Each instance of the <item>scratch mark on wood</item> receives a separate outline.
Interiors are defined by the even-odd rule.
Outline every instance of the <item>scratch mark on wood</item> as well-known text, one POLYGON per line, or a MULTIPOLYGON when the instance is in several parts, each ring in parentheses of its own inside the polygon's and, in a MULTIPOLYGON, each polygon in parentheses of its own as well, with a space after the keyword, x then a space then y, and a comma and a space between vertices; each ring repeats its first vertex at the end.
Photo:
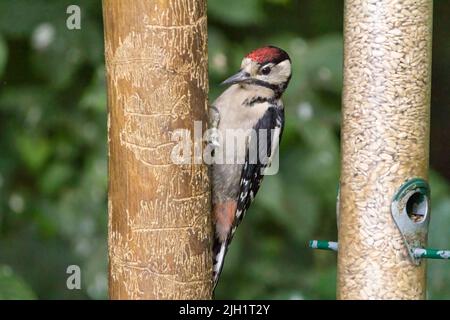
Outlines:
POLYGON ((105 55, 108 85, 108 101, 109 105, 108 136, 110 156, 108 216, 110 272, 110 294, 111 298, 144 299, 203 299, 211 297, 212 256, 211 249, 210 188, 208 169, 206 165, 175 165, 170 156, 175 143, 171 139, 173 132, 181 128, 193 131, 195 121, 206 121, 208 83, 206 0, 168 0, 127 2, 119 0, 103 0, 105 25, 105 55))

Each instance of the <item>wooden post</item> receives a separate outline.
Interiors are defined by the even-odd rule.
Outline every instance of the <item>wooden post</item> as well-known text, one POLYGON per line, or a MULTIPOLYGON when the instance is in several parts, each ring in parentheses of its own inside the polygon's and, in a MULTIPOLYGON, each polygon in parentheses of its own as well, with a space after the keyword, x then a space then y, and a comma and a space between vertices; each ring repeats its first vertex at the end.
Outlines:
POLYGON ((432 22, 432 0, 345 0, 344 37, 345 41, 342 145, 338 269, 338 299, 425 299, 426 284, 425 277, 425 260, 418 266, 414 265, 409 258, 402 237, 392 218, 390 209, 393 196, 406 179, 417 177, 428 179, 429 122, 432 22))
POLYGON ((109 189, 109 294, 111 299, 210 299, 212 294, 211 222, 210 217, 210 186, 207 166, 201 163, 174 164, 172 154, 177 142, 173 141, 176 129, 189 129, 193 139, 194 121, 206 122, 208 84, 207 69, 207 35, 206 0, 141 0, 137 1, 103 0, 103 7, 108 95, 109 189))

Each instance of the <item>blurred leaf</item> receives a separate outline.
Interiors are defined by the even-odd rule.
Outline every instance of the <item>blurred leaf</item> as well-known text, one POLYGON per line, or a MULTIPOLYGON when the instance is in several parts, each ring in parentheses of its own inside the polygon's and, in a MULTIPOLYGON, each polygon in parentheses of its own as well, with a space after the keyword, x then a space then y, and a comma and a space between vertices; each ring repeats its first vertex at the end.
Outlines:
POLYGON ((270 3, 278 5, 287 5, 291 3, 293 1, 291 0, 267 0, 268 3, 270 3))
POLYGON ((258 193, 258 204, 264 208, 279 215, 283 214, 283 186, 280 181, 280 175, 274 175, 272 176, 268 176, 264 178, 267 183, 262 184, 260 191, 258 193))
POLYGON ((341 35, 327 35, 317 39, 310 44, 310 47, 305 56, 305 61, 309 61, 306 67, 306 71, 313 85, 319 89, 329 90, 340 94, 342 87, 342 77, 343 45, 343 40, 341 35))
MULTIPOLYGON (((31 33, 33 29, 39 22, 47 20, 58 13, 58 8, 63 8, 57 5, 55 8, 55 2, 43 0, 35 0, 31 1, 23 0, 4 0, 0 2, 0 32, 13 37, 25 36, 31 33)), ((59 11, 62 13, 65 11, 59 11)))
POLYGON ((221 76, 224 77, 229 68, 229 58, 227 54, 227 42, 225 37, 221 31, 211 26, 208 30, 208 49, 209 63, 210 77, 217 77, 221 76))
POLYGON ((2 75, 7 61, 7 57, 8 53, 7 46, 4 40, 1 36, 1 33, 0 36, 0 79, 2 75))
POLYGON ((40 181, 41 187, 43 192, 47 194, 51 194, 57 192, 62 186, 68 182, 71 177, 73 173, 73 169, 66 163, 54 163, 44 172, 40 181))
POLYGON ((105 73, 105 69, 103 65, 96 70, 93 80, 82 97, 80 103, 80 107, 83 108, 92 110, 102 115, 103 116, 106 111, 106 94, 105 73))
MULTIPOLYGON (((428 246, 432 248, 443 249, 449 249, 450 237, 449 231, 450 229, 450 196, 449 187, 446 181, 435 172, 432 171, 430 175, 430 179, 432 202, 431 221, 430 219, 428 246)), ((444 260, 427 260, 428 268, 429 297, 432 299, 445 299, 448 295, 449 291, 450 275, 448 263, 444 260)))
POLYGON ((36 299, 35 295, 29 286, 18 276, 17 276, 9 266, 0 265, 0 300, 23 300, 36 299))
POLYGON ((208 14, 213 18, 230 25, 241 26, 250 25, 254 25, 262 21, 264 16, 264 12, 262 6, 263 2, 259 0, 237 0, 219 1, 210 1, 208 4, 208 14))
POLYGON ((34 171, 41 169, 49 157, 51 153, 51 148, 47 140, 39 137, 34 137, 27 135, 22 134, 16 138, 16 146, 21 156, 21 159, 28 168, 34 171))

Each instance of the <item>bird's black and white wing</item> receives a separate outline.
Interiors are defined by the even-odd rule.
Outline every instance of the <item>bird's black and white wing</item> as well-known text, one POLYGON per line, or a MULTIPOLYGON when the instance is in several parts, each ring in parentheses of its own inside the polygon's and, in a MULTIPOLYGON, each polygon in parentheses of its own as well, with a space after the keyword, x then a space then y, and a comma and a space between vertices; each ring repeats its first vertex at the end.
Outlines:
POLYGON ((256 124, 253 129, 256 134, 251 136, 254 140, 248 141, 248 147, 246 151, 245 161, 242 167, 237 201, 225 206, 220 210, 233 210, 234 216, 232 224, 226 239, 215 238, 213 249, 214 259, 214 286, 216 285, 223 267, 224 259, 231 241, 237 228, 258 191, 262 182, 264 175, 264 170, 269 166, 279 144, 284 126, 284 110, 282 106, 273 106, 268 108, 264 115, 256 124), (251 152, 255 152, 255 147, 257 156, 254 160, 251 152))
POLYGON ((270 165, 274 155, 275 155, 280 142, 284 125, 284 108, 277 106, 268 108, 262 119, 260 119, 254 128, 256 132, 256 144, 251 141, 249 143, 251 147, 247 148, 247 152, 245 162, 242 171, 240 182, 240 190, 237 202, 236 217, 231 231, 230 240, 231 240, 238 225, 239 225, 250 205, 254 199, 261 185, 266 168, 270 165), (251 150, 256 147, 258 155, 257 161, 251 161, 251 150))

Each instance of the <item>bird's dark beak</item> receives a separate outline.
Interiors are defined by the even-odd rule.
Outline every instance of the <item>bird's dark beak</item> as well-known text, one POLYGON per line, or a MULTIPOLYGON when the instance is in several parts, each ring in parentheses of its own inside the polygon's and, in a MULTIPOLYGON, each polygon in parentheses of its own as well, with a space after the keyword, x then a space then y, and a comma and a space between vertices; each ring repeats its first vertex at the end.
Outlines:
POLYGON ((221 83, 221 85, 227 85, 239 83, 247 80, 250 79, 250 75, 246 72, 244 70, 240 70, 238 73, 232 76, 221 83))

